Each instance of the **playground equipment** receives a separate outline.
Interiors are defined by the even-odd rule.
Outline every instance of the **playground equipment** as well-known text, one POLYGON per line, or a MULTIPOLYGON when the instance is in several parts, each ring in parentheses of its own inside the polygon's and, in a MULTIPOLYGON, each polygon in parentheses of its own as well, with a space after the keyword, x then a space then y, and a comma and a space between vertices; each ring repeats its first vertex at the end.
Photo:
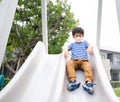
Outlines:
MULTIPOLYGON (((97 49, 95 46, 93 50, 93 55, 91 55, 89 60, 92 66, 94 73, 94 83, 96 83, 94 95, 90 95, 83 90, 82 87, 77 90, 73 92, 69 92, 66 90, 67 80, 65 70, 65 63, 66 61, 63 56, 63 53, 55 55, 50 55, 46 53, 45 47, 43 43, 39 41, 25 62, 17 73, 14 77, 8 84, 0 93, 0 102, 38 102, 36 101, 45 102, 80 102, 78 101, 87 102, 120 102, 116 96, 115 95, 113 90, 107 77, 97 49)), ((2 38, 0 38, 0 64, 1 64, 4 54, 11 26, 18 0, 3 0, 0 4, 0 15, 1 13, 0 20, 0 34, 2 38)), ((84 82, 84 77, 82 72, 77 72, 78 80, 80 80, 83 84, 84 82)))
MULTIPOLYGON (((101 61, 101 59, 98 53, 98 50, 94 47, 92 56, 90 56, 90 62, 92 66, 94 74, 94 83, 96 83, 95 88, 94 86, 95 92, 93 95, 91 95, 84 91, 81 87, 73 92, 68 92, 66 88, 66 86, 68 82, 66 77, 65 62, 66 62, 63 53, 55 55, 50 55, 45 52, 45 47, 42 42, 38 42, 36 46, 16 75, 14 77, 8 84, 0 93, 0 102, 38 102, 36 101, 45 102, 80 102, 78 101, 87 102, 120 102, 117 97, 116 97, 108 79, 101 61)), ((84 77, 82 72, 78 72, 77 75, 80 82, 84 83, 84 77)))

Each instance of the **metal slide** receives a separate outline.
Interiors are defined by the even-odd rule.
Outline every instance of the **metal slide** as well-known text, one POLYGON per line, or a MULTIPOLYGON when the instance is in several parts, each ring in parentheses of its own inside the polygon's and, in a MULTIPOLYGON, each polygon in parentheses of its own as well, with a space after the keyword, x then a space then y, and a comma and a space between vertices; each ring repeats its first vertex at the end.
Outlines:
MULTIPOLYGON (((108 79, 108 78, 105 73, 100 57, 96 48, 94 47, 93 51, 93 55, 90 56, 90 62, 92 66, 94 74, 94 83, 97 83, 94 87, 95 91, 94 95, 90 95, 86 92, 81 87, 73 92, 68 92, 66 89, 67 82, 65 66, 66 61, 63 56, 63 53, 54 55, 49 55, 45 53, 45 47, 42 42, 38 42, 37 44, 25 62, 21 68, 14 77, 8 84, 0 93, 0 102, 120 102, 117 97, 116 97, 108 79)), ((84 77, 82 72, 78 70, 77 74, 79 82, 80 80, 83 84, 84 82, 84 77)))
POLYGON ((10 32, 10 28, 11 30, 12 23, 14 16, 14 15, 17 5, 18 0, 2 0, 0 3, 0 38, 1 36, 0 41, 0 67, 2 62, 2 61, 6 47, 7 42, 10 32))

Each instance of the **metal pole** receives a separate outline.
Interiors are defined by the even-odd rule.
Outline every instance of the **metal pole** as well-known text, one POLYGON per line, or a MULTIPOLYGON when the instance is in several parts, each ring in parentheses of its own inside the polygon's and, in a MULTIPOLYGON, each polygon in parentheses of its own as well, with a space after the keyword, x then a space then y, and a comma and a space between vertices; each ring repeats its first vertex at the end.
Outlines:
POLYGON ((97 22, 97 33, 96 44, 99 50, 100 48, 100 40, 101 28, 101 24, 102 10, 102 0, 98 0, 98 12, 97 17, 98 15, 97 22))
POLYGON ((118 20, 119 28, 119 34, 120 32, 120 0, 115 0, 117 13, 118 20))
POLYGON ((2 2, 0 2, 0 66, 1 68, 1 64, 3 60, 6 48, 7 43, 9 36, 12 25, 12 24, 14 17, 14 16, 16 9, 18 1, 19 0, 2 0, 2 2))
POLYGON ((43 43, 45 44, 46 51, 48 54, 48 36, 47 23, 47 5, 46 0, 41 0, 42 12, 42 33, 43 37, 42 35, 43 39, 43 43))

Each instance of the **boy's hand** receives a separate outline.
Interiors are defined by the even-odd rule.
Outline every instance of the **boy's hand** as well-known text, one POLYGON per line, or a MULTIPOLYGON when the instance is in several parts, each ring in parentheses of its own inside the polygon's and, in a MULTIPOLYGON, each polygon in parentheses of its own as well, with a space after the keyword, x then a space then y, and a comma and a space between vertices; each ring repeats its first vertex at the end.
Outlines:
POLYGON ((67 58, 69 57, 69 52, 67 51, 64 52, 64 57, 67 58))
POLYGON ((64 57, 67 58, 69 57, 69 47, 66 47, 64 51, 64 57))
POLYGON ((88 47, 86 51, 87 51, 88 54, 92 54, 92 51, 93 47, 91 46, 89 47, 88 47))

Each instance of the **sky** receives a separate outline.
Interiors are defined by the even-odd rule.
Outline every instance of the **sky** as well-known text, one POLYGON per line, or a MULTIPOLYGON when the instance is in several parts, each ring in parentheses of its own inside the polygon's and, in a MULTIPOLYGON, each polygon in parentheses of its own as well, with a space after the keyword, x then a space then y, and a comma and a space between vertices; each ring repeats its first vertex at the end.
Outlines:
MULTIPOLYGON (((100 48, 111 50, 118 51, 120 51, 119 45, 118 45, 120 42, 120 36, 118 22, 116 10, 115 4, 115 0, 103 0, 102 11, 101 29, 100 46, 100 48)), ((88 40, 90 43, 95 44, 96 44, 97 30, 97 16, 98 0, 68 0, 68 1, 71 5, 71 10, 74 14, 75 15, 75 19, 79 19, 80 23, 79 26, 83 27, 85 31, 85 36, 84 38, 88 40)), ((73 37, 70 37, 70 41, 72 38, 73 37)))

